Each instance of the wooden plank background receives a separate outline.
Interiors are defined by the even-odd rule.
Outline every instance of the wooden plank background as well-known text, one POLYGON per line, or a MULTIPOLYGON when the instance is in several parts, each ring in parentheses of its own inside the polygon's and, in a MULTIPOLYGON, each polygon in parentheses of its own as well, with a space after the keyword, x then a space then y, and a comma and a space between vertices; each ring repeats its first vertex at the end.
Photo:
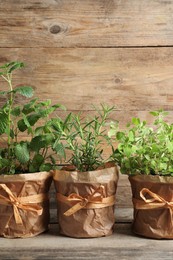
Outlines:
MULTIPOLYGON (((37 95, 43 99, 51 98, 53 103, 59 102, 66 106, 68 111, 82 111, 86 114, 93 114, 92 104, 98 105, 102 102, 116 106, 116 111, 112 114, 113 119, 118 119, 122 128, 132 116, 138 116, 151 122, 151 117, 147 111, 163 108, 170 111, 169 122, 173 120, 173 0, 84 0, 44 0, 40 1, 30 0, 0 0, 0 64, 13 60, 24 61, 27 65, 23 71, 18 71, 14 80, 15 84, 29 84, 34 87, 37 95)), ((117 193, 117 208, 131 207, 131 193, 127 176, 121 176, 117 193)), ((0 90, 6 89, 6 85, 0 81, 0 90)), ((0 98, 0 105, 4 100, 0 98)), ((64 116, 64 112, 59 114, 64 116)))

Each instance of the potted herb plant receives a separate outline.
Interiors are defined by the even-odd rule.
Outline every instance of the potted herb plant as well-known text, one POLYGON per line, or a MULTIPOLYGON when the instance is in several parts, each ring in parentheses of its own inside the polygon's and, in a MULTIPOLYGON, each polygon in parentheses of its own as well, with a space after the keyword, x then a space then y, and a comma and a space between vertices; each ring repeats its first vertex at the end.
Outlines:
POLYGON ((113 107, 102 105, 101 111, 97 111, 99 114, 91 118, 86 118, 80 115, 69 114, 65 121, 65 128, 63 124, 57 125, 55 121, 54 127, 62 134, 60 134, 64 139, 64 147, 71 152, 71 156, 68 162, 71 166, 65 167, 61 170, 55 170, 53 177, 57 193, 58 219, 61 234, 72 237, 97 237, 110 235, 112 233, 115 219, 114 216, 114 212, 115 196, 118 178, 118 170, 114 163, 109 162, 103 158, 103 143, 110 145, 110 138, 108 138, 105 126, 113 107))
POLYGON ((27 103, 25 98, 31 98, 33 95, 33 89, 29 86, 23 86, 13 87, 12 80, 12 76, 14 71, 23 67, 25 65, 20 62, 10 62, 0 67, 0 75, 8 84, 8 90, 0 92, 2 98, 0 110, 0 143, 1 141, 0 153, 0 236, 11 238, 16 237, 31 237, 43 232, 48 229, 49 217, 49 202, 48 193, 52 178, 52 174, 49 172, 55 163, 55 155, 58 151, 56 146, 52 147, 55 142, 55 137, 51 127, 51 120, 48 116, 57 109, 61 105, 51 105, 51 100, 39 101, 37 98, 29 99, 27 103), (24 103, 18 104, 20 96, 24 103))
POLYGON ((113 149, 113 158, 116 163, 118 163, 121 168, 121 172, 124 174, 128 174, 131 185, 133 198, 132 198, 134 206, 134 220, 132 226, 133 233, 147 237, 162 239, 163 238, 173 239, 173 220, 172 216, 173 212, 173 137, 173 124, 168 123, 165 118, 168 113, 160 109, 159 111, 150 112, 154 119, 151 127, 146 121, 142 121, 138 118, 133 118, 131 123, 127 125, 127 128, 123 131, 118 131, 116 127, 113 124, 109 133, 110 135, 115 134, 119 142, 117 149, 113 149))

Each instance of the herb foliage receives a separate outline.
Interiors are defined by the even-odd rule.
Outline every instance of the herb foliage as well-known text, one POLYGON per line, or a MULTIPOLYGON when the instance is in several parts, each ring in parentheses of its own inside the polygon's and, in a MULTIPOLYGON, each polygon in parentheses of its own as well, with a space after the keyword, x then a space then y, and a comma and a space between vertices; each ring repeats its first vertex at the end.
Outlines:
POLYGON ((51 100, 41 101, 37 98, 32 99, 34 92, 32 87, 28 86, 13 87, 12 80, 13 72, 24 67, 23 62, 9 62, 0 67, 0 75, 8 84, 8 91, 0 91, 0 95, 5 99, 5 103, 0 108, 0 141, 6 145, 0 148, 0 174, 11 174, 42 171, 49 171, 56 162, 55 156, 58 154, 61 158, 63 156, 60 152, 53 148, 53 145, 58 136, 52 128, 52 120, 49 116, 58 108, 64 108, 59 104, 51 105, 51 100), (19 95, 30 99, 24 105, 20 104, 17 104, 16 99, 19 95), (27 140, 22 140, 22 134, 28 135, 27 140))
POLYGON ((101 110, 95 109, 98 114, 91 118, 89 117, 83 117, 82 114, 69 114, 64 122, 59 129, 61 128, 61 132, 60 136, 63 136, 65 149, 70 150, 71 154, 70 160, 67 162, 74 166, 76 170, 83 172, 96 170, 98 167, 103 166, 107 159, 103 159, 103 142, 105 146, 105 142, 110 145, 111 139, 108 137, 106 129, 106 124, 108 124, 109 118, 110 113, 113 111, 114 107, 109 107, 102 104, 101 106, 101 110))
POLYGON ((121 172, 125 174, 133 175, 137 174, 156 175, 166 175, 173 176, 173 124, 169 124, 164 118, 168 113, 162 110, 150 112, 153 117, 154 115, 153 127, 149 126, 146 121, 142 121, 138 118, 132 118, 131 124, 130 122, 124 131, 118 131, 118 129, 113 123, 109 132, 109 136, 114 135, 118 143, 117 149, 111 148, 113 149, 112 158, 121 168, 121 172))

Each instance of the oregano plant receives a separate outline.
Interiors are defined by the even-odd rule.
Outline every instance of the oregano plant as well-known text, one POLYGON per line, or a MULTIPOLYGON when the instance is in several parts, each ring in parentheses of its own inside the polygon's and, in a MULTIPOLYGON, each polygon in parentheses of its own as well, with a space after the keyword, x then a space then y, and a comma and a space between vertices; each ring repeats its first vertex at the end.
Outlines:
POLYGON ((74 166, 75 169, 82 172, 91 171, 95 170, 99 167, 104 165, 108 158, 104 159, 103 156, 103 144, 106 145, 106 143, 110 145, 111 140, 107 134, 106 125, 108 122, 110 113, 113 111, 114 107, 110 107, 102 104, 100 110, 96 109, 98 114, 93 117, 84 117, 81 113, 77 114, 69 114, 63 124, 57 126, 57 130, 59 129, 61 133, 60 135, 64 141, 64 147, 71 152, 71 157, 67 162, 74 166))
POLYGON ((150 125, 145 121, 141 121, 140 118, 132 118, 131 122, 127 125, 125 131, 119 131, 117 127, 113 123, 109 132, 109 136, 115 136, 115 138, 118 142, 118 147, 116 148, 112 147, 113 151, 112 155, 112 159, 120 166, 122 173, 132 175, 140 174, 153 175, 164 175, 173 176, 173 124, 166 121, 165 117, 168 113, 162 110, 160 110, 149 112, 154 118, 152 124, 150 125))
POLYGON ((0 174, 12 174, 42 171, 48 171, 56 165, 57 156, 62 157, 62 153, 53 148, 54 143, 57 138, 57 133, 52 128, 52 118, 49 116, 58 108, 64 109, 64 107, 59 104, 52 105, 50 100, 41 101, 37 98, 33 98, 34 92, 32 86, 26 86, 14 87, 12 77, 15 70, 20 69, 24 67, 24 63, 20 62, 9 62, 0 67, 0 76, 7 82, 8 90, 4 91, 0 91, 0 95, 6 100, 0 108, 0 142, 4 144, 0 149, 0 174), (23 104, 18 104, 16 100, 20 96, 27 99, 23 104))

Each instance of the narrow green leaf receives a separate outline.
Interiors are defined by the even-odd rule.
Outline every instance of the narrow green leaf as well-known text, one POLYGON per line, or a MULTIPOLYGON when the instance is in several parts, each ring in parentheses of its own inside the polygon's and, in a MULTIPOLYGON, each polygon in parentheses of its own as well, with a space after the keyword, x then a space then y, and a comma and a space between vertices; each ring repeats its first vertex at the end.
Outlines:
POLYGON ((52 107, 56 109, 59 108, 63 110, 66 110, 66 107, 62 105, 57 103, 58 104, 54 104, 52 107))
POLYGON ((13 140, 15 136, 13 129, 10 129, 10 135, 13 140))
POLYGON ((24 63, 20 62, 11 62, 13 63, 9 63, 7 67, 10 67, 8 71, 8 73, 12 73, 14 70, 19 69, 23 67, 24 67, 24 63))
POLYGON ((56 162, 55 158, 51 155, 50 154, 50 158, 53 165, 57 164, 56 163, 56 162))
POLYGON ((150 114, 154 116, 158 116, 159 115, 159 111, 151 111, 150 114))

